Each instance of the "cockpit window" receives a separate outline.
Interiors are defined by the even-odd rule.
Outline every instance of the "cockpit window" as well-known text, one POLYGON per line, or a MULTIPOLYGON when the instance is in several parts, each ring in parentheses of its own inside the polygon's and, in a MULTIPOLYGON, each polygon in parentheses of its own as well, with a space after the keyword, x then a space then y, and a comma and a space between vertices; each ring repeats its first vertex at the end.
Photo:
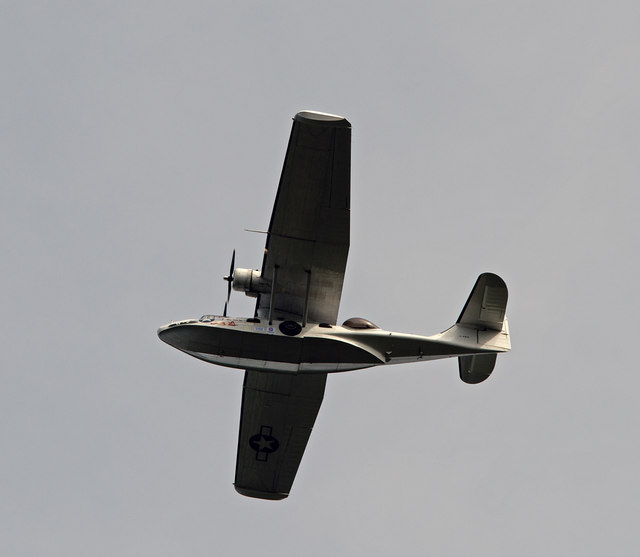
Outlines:
POLYGON ((200 318, 200 322, 211 322, 216 320, 217 318, 217 316, 213 315, 204 315, 200 318))
POLYGON ((379 329, 379 327, 374 324, 370 321, 363 318, 355 317, 347 320, 343 323, 343 326, 354 329, 379 329))

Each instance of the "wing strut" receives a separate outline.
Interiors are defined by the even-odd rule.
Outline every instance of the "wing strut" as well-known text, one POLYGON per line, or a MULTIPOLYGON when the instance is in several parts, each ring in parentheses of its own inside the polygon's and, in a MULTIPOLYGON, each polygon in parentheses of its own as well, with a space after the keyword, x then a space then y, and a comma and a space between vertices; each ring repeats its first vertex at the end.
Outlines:
POLYGON ((277 272, 280 266, 276 264, 273 268, 273 278, 271 288, 270 298, 269 315, 269 325, 272 325, 273 310, 274 302, 274 298, 275 290, 276 286, 277 272))
POLYGON ((303 318, 302 327, 306 326, 308 314, 309 298, 310 289, 311 283, 311 270, 306 268, 305 272, 307 275, 306 292, 305 297, 305 301, 303 314, 303 318))

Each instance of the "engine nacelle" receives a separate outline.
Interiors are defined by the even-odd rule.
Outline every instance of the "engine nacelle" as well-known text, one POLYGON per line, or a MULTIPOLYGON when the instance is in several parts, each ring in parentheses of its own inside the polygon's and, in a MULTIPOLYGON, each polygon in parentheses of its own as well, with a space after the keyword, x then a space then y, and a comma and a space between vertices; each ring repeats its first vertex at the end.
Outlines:
POLYGON ((266 293, 271 291, 271 284, 261 277, 261 273, 257 270, 236 268, 234 272, 232 285, 234 290, 242 292, 251 297, 256 297, 261 293, 266 293))

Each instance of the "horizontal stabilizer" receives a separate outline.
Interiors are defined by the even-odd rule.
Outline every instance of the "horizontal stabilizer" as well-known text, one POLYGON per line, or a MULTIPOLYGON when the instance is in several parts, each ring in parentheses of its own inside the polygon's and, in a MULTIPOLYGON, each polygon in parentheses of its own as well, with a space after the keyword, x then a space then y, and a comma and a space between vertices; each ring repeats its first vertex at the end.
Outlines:
POLYGON ((482 330, 487 329, 502 331, 505 317, 508 294, 505 282, 497 275, 490 273, 483 273, 478 278, 457 322, 458 324, 482 330))
POLYGON ((463 356, 458 357, 459 371, 461 380, 469 384, 476 384, 485 380, 489 377, 493 370, 496 362, 497 354, 479 354, 475 355, 463 356))

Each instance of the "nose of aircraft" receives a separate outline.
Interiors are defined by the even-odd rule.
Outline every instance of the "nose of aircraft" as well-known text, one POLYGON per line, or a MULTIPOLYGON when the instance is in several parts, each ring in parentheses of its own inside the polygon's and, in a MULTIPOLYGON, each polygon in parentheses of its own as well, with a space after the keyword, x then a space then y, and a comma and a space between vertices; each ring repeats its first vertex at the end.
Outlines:
POLYGON ((182 341, 184 339, 184 335, 180 332, 180 327, 165 325, 167 326, 160 327, 157 332, 159 338, 164 342, 175 348, 181 349, 182 341))
POLYGON ((171 323, 158 329, 157 333, 160 339, 171 346, 183 351, 194 350, 198 350, 208 343, 208 334, 212 331, 205 331, 198 327, 192 326, 198 322, 194 320, 187 320, 182 322, 171 323))

